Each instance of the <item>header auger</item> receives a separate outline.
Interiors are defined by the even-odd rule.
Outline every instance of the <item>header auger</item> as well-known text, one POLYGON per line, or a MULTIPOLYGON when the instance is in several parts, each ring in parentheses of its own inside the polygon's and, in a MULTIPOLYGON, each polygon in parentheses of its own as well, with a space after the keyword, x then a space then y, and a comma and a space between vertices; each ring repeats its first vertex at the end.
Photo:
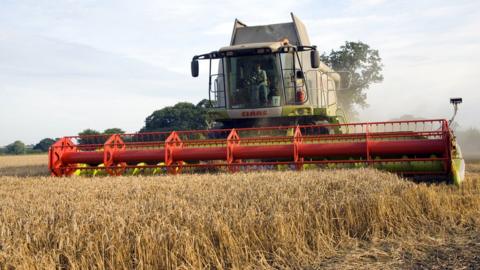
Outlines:
MULTIPOLYGON (((446 120, 395 121, 368 123, 348 123, 345 115, 337 103, 336 91, 349 88, 349 74, 333 70, 320 61, 317 47, 311 44, 304 25, 297 17, 291 14, 293 22, 258 26, 249 26, 239 21, 235 21, 230 45, 209 53, 194 56, 191 65, 192 77, 199 76, 199 61, 209 61, 209 114, 216 124, 215 129, 207 130, 64 137, 52 146, 49 153, 49 168, 54 176, 65 176, 76 174, 106 175, 141 174, 175 174, 184 172, 219 171, 272 170, 324 168, 347 168, 370 167, 410 176, 430 177, 434 180, 447 179, 458 185, 464 178, 464 162, 454 136, 446 120)), ((462 100, 455 99, 455 105, 462 100)))
POLYGON ((353 168, 370 167, 389 171, 408 176, 421 176, 428 175, 437 179, 450 179, 458 185, 462 180, 463 161, 456 145, 452 145, 453 139, 447 120, 419 120, 407 121, 291 126, 235 129, 161 132, 147 133, 124 134, 65 137, 56 142, 50 149, 50 170, 54 176, 66 176, 74 174, 104 174, 109 175, 154 174, 175 174, 184 172, 217 171, 281 170, 290 169, 299 170, 317 168, 353 168))

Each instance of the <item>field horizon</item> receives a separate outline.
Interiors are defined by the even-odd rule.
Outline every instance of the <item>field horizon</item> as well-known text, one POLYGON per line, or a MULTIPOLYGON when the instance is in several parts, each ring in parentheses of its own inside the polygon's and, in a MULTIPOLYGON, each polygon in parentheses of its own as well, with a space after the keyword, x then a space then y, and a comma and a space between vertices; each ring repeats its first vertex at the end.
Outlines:
POLYGON ((474 269, 480 265, 480 162, 467 162, 466 182, 460 187, 443 184, 415 183, 396 175, 371 169, 264 172, 162 176, 85 177, 55 178, 48 176, 45 155, 32 156, 0 157, 0 269, 83 269, 87 268, 110 269, 259 269, 459 269, 474 269))

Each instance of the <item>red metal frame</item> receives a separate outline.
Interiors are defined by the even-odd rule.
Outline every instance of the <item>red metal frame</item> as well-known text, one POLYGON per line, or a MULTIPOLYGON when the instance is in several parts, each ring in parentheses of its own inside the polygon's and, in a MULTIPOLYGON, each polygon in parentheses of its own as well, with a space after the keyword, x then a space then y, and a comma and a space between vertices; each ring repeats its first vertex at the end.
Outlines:
POLYGON ((381 163, 423 161, 427 162, 432 161, 443 162, 443 172, 431 171, 414 172, 402 171, 398 172, 404 174, 449 174, 451 166, 451 133, 446 120, 417 120, 411 121, 336 124, 216 130, 158 132, 127 134, 76 136, 65 137, 56 142, 49 151, 49 168, 54 176, 69 176, 77 170, 104 170, 111 175, 119 175, 132 168, 165 168, 169 174, 181 173, 183 168, 212 168, 226 167, 229 171, 234 172, 248 168, 277 165, 291 165, 298 170, 304 168, 303 164, 337 164, 362 163, 370 166, 381 163))
POLYGON ((49 152, 49 167, 51 172, 53 176, 68 176, 74 173, 76 169, 76 165, 74 164, 65 163, 62 159, 66 153, 73 153, 77 151, 77 147, 75 145, 69 138, 62 138, 56 142, 50 147, 49 152))
POLYGON ((235 165, 242 162, 240 159, 235 159, 235 157, 234 152, 236 147, 240 145, 240 138, 238 134, 235 129, 232 129, 227 138, 227 149, 226 153, 227 153, 226 159, 228 166, 229 171, 231 172, 235 172, 239 170, 239 166, 235 165))
POLYGON ((125 162, 115 162, 114 157, 116 153, 124 151, 126 147, 124 142, 118 134, 114 134, 105 142, 104 147, 104 153, 103 164, 106 169, 107 173, 114 176, 121 175, 125 171, 127 163, 125 162))

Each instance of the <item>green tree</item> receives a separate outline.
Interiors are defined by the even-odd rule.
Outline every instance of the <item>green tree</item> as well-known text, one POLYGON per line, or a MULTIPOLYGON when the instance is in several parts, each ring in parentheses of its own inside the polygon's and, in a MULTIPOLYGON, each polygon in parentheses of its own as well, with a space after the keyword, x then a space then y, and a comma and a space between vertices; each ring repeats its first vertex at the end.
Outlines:
POLYGON ((184 130, 191 130, 206 129, 208 126, 207 116, 206 112, 210 102, 202 101, 196 105, 186 102, 180 102, 174 105, 155 111, 145 119, 145 125, 140 132, 161 131, 184 130))
POLYGON ((96 130, 92 129, 86 129, 81 132, 78 133, 79 137, 80 135, 81 137, 79 140, 79 144, 102 144, 106 141, 105 140, 102 136, 100 136, 102 133, 96 130))
POLYGON ((43 139, 33 147, 33 150, 36 150, 42 152, 47 152, 52 144, 55 143, 55 140, 50 138, 45 138, 43 139))
POLYGON ((107 128, 109 129, 105 129, 103 133, 93 129, 86 129, 81 132, 78 135, 82 137, 79 139, 79 143, 82 144, 104 144, 108 138, 109 136, 107 135, 116 134, 123 134, 126 132, 119 128, 107 128))
POLYGON ((8 154, 12 154, 16 155, 25 154, 26 151, 26 147, 24 143, 18 140, 11 144, 7 145, 5 151, 8 154))
POLYGON ((342 91, 338 91, 337 93, 340 105, 343 109, 352 114, 355 114, 355 110, 354 106, 358 105, 363 108, 368 106, 366 100, 367 96, 366 92, 372 83, 379 83, 383 81, 383 76, 381 73, 383 65, 380 58, 378 50, 371 49, 370 46, 360 41, 356 42, 346 41, 344 45, 341 46, 339 50, 333 50, 328 54, 322 54, 321 59, 322 61, 337 71, 345 71, 350 73, 350 87, 342 91))
POLYGON ((117 128, 110 128, 106 129, 103 133, 104 134, 125 134, 125 131, 121 130, 123 129, 117 128))
POLYGON ((79 136, 92 135, 99 135, 102 133, 96 130, 90 129, 86 129, 78 133, 79 136))
POLYGON ((213 106, 211 101, 207 99, 204 99, 200 101, 196 106, 200 108, 209 109, 207 108, 212 108, 213 106))

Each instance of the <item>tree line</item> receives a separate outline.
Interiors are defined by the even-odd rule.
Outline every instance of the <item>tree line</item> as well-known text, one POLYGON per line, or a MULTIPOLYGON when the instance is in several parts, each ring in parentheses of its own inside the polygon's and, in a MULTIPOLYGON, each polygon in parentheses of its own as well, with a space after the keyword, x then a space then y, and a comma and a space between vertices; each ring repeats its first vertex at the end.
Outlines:
MULTIPOLYGON (((12 143, 4 147, 0 147, 0 155, 3 154, 13 155, 32 154, 43 153, 47 152, 52 144, 60 138, 44 138, 34 145, 27 145, 19 140, 15 141, 12 143)), ((102 132, 97 131, 92 129, 86 129, 82 131, 78 134, 79 136, 86 135, 99 135, 106 134, 104 135, 113 134, 121 134, 126 133, 122 129, 118 128, 109 128, 102 132)))

